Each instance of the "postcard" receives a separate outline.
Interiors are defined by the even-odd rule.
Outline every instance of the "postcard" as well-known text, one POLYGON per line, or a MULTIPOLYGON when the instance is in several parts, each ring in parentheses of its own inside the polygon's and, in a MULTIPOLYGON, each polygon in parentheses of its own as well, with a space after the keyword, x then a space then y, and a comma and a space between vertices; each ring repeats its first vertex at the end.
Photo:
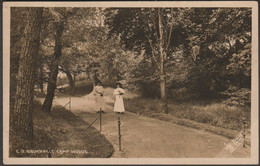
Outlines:
POLYGON ((110 2, 39 2, 3 2, 3 154, 4 164, 74 164, 99 164, 103 165, 116 164, 257 164, 259 159, 258 106, 258 3, 253 1, 176 1, 144 2, 140 1, 110 2))

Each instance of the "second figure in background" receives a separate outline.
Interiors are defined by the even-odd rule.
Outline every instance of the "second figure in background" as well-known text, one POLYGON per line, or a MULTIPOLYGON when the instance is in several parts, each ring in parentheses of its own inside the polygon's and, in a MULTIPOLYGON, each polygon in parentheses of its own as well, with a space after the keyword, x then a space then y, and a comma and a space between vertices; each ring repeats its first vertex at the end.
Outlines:
POLYGON ((123 99, 123 95, 125 94, 124 88, 123 90, 122 86, 120 82, 117 82, 116 85, 117 88, 114 90, 114 94, 113 92, 115 102, 114 107, 114 112, 118 113, 122 113, 122 115, 124 111, 125 111, 123 99))

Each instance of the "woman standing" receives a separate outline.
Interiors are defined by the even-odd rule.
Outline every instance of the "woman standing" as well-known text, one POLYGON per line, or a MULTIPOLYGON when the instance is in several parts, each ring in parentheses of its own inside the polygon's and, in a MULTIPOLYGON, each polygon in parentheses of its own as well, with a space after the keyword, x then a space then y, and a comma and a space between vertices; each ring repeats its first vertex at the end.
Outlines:
POLYGON ((104 98, 103 100, 104 90, 102 84, 101 86, 101 81, 97 81, 97 83, 95 84, 97 84, 94 89, 94 92, 93 93, 95 97, 96 109, 97 113, 101 112, 99 111, 105 112, 103 111, 104 109, 104 98))
POLYGON ((113 94, 114 96, 115 101, 114 108, 114 112, 118 113, 122 113, 122 115, 125 110, 123 100, 123 96, 125 93, 126 92, 122 89, 121 84, 122 83, 117 82, 116 84, 117 88, 115 89, 113 94))

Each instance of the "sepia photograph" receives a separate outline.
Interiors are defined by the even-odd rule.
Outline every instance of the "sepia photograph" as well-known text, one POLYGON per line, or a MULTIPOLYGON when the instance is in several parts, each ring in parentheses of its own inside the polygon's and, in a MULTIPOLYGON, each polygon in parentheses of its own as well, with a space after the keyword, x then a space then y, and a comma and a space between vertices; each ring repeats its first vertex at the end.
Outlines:
POLYGON ((4 164, 165 164, 257 164, 259 152, 258 137, 258 9, 258 3, 253 1, 223 2, 218 1, 142 2, 3 2, 3 149, 4 164))

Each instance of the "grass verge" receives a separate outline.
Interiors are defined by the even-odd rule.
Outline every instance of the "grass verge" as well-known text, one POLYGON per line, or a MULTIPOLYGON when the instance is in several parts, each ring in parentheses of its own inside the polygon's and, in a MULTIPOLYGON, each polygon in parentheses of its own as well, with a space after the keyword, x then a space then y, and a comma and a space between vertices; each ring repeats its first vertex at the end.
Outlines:
MULTIPOLYGON (((235 107, 229 108, 220 103, 211 103, 207 102, 206 104, 202 102, 189 102, 185 103, 169 102, 168 106, 169 108, 169 114, 165 114, 160 111, 160 100, 156 99, 144 98, 137 97, 139 98, 125 99, 124 100, 126 110, 137 114, 154 118, 166 121, 185 126, 212 132, 216 134, 224 136, 231 139, 235 137, 243 128, 242 120, 244 117, 248 125, 245 127, 249 128, 251 123, 250 119, 250 108, 237 108, 235 107)), ((247 144, 250 144, 250 140, 248 136, 247 144)), ((248 133, 251 131, 247 131, 248 133)))
POLYGON ((52 110, 51 114, 46 114, 40 110, 40 104, 36 102, 34 109, 33 121, 34 123, 34 140, 30 142, 20 142, 18 137, 10 136, 10 157, 33 157, 44 158, 48 157, 48 148, 52 158, 106 158, 110 157, 113 153, 113 147, 111 143, 98 131, 92 127, 88 128, 89 124, 84 121, 67 110, 61 107, 56 107, 52 110))

